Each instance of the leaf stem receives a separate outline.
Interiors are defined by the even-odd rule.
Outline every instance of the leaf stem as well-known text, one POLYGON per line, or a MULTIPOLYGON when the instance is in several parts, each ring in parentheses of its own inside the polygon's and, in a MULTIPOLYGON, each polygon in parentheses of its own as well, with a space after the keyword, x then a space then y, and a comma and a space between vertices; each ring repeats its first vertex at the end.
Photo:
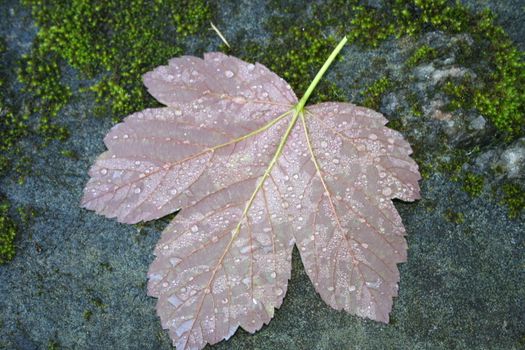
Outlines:
POLYGON ((343 38, 332 52, 321 68, 316 75, 303 96, 295 107, 298 112, 302 112, 303 109, 308 99, 315 88, 327 70, 343 47, 347 41, 347 36, 343 37, 343 38))

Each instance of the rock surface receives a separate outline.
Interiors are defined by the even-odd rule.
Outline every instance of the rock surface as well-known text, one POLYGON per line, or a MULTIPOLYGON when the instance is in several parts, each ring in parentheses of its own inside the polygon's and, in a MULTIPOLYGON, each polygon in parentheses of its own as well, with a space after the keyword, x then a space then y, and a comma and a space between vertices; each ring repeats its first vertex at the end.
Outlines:
MULTIPOLYGON (((524 346, 525 244, 523 219, 511 220, 487 192, 472 200, 458 185, 438 173, 421 182, 423 200, 409 204, 400 202, 396 204, 408 232, 409 259, 400 266, 401 280, 399 297, 395 299, 390 324, 385 325, 336 311, 327 306, 315 292, 295 250, 292 277, 284 303, 270 324, 254 335, 239 330, 229 341, 215 345, 214 349, 403 349, 471 349, 475 348, 516 349, 524 346)), ((11 263, 0 267, 0 349, 41 349, 54 345, 68 349, 172 349, 169 338, 162 329, 155 313, 155 299, 146 296, 146 272, 153 258, 152 251, 167 221, 162 221, 142 227, 120 224, 79 207, 83 187, 88 179, 87 171, 97 155, 104 150, 102 139, 111 126, 110 120, 91 117, 95 102, 74 96, 70 104, 61 112, 60 119, 72 132, 65 145, 79 154, 79 159, 70 159, 59 154, 60 145, 52 144, 39 153, 33 165, 33 172, 21 186, 7 177, 0 182, 1 189, 14 204, 34 207, 39 214, 17 240, 17 255, 11 263)), ((410 132, 414 140, 423 140, 430 147, 439 141, 433 127, 443 128, 455 146, 472 137, 485 138, 486 120, 480 115, 466 115, 457 120, 439 109, 439 97, 426 98, 425 92, 445 76, 466 73, 451 56, 446 60, 414 68, 415 81, 410 87, 422 100, 425 114, 432 117, 432 124, 410 132)), ((0 29, 11 47, 22 53, 27 51, 36 31, 29 23, 27 11, 14 1, 4 1, 0 6, 2 22, 0 29)), ((524 139, 520 139, 505 150, 488 151, 476 164, 483 168, 499 165, 508 169, 509 176, 523 177, 525 153, 524 139)), ((501 17, 500 22, 523 49, 525 45, 523 19, 524 1, 507 0, 487 2, 501 17)), ((271 15, 269 8, 260 11, 251 3, 232 16, 226 11, 220 13, 223 23, 231 22, 226 34, 248 28, 257 29, 254 13, 271 15)), ((353 47, 345 50, 345 63, 334 68, 350 79, 358 77, 358 72, 368 69, 369 58, 353 47)), ((395 92, 384 97, 382 111, 392 115, 403 102, 403 94, 395 92)), ((395 67, 397 57, 387 46, 368 55, 386 57, 389 67, 395 67)), ((426 41, 448 45, 451 39, 434 32, 426 41)), ((468 1, 474 5, 485 5, 487 1, 468 1)), ((76 78, 72 71, 66 78, 74 82, 76 78)))

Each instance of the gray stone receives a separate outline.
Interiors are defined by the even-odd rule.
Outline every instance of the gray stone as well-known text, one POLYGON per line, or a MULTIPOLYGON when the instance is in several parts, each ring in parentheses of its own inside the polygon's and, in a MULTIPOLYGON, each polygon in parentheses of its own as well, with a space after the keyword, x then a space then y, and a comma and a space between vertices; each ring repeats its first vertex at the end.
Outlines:
POLYGON ((499 160, 495 165, 503 168, 509 178, 514 179, 521 178, 525 178, 525 137, 517 140, 508 148, 501 153, 499 160))

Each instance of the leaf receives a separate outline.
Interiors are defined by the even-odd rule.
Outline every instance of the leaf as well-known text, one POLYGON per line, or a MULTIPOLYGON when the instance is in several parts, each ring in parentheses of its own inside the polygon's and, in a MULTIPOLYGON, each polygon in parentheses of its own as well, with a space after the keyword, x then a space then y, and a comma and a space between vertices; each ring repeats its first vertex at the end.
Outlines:
POLYGON ((148 294, 158 298, 157 312, 178 349, 199 349, 231 337, 240 326, 253 333, 269 322, 282 303, 290 276, 292 247, 297 245, 309 277, 323 300, 333 308, 386 323, 399 282, 398 263, 406 260, 405 230, 391 199, 396 198, 409 201, 419 198, 418 167, 409 156, 411 148, 399 133, 384 126, 387 120, 377 112, 348 103, 323 103, 303 108, 307 98, 342 46, 343 40, 322 69, 300 102, 287 83, 261 64, 254 65, 220 53, 206 53, 203 59, 186 56, 174 59, 144 76, 144 82, 150 93, 168 107, 149 109, 130 115, 121 123, 113 127, 104 140, 108 150, 100 156, 92 167, 82 202, 84 207, 127 224, 156 219, 183 208, 164 231, 155 249, 156 257, 149 270, 148 294))

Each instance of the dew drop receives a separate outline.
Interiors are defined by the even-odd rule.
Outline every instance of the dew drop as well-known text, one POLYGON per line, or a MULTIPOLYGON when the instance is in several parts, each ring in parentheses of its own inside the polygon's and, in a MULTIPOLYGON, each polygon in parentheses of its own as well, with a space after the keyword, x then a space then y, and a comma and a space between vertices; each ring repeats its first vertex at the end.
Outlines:
POLYGON ((384 188, 382 192, 383 194, 383 195, 387 196, 391 195, 392 191, 390 188, 384 188))
POLYGON ((194 225, 190 228, 191 232, 195 233, 199 231, 197 230, 199 230, 197 225, 194 225))
POLYGON ((141 188, 138 187, 134 189, 134 193, 137 194, 139 194, 141 192, 141 188))
POLYGON ((284 209, 287 209, 289 207, 289 203, 285 201, 283 201, 282 204, 281 204, 284 209))
POLYGON ((321 143, 321 147, 326 148, 328 145, 329 144, 325 141, 322 141, 321 143))
POLYGON ((228 302, 228 298, 225 298, 220 301, 224 304, 227 304, 228 302))
POLYGON ((337 158, 335 158, 331 161, 335 164, 339 164, 340 162, 341 161, 337 158))
POLYGON ((182 111, 180 110, 175 110, 174 114, 177 116, 181 116, 182 115, 182 111))
POLYGON ((123 137, 124 139, 128 139, 129 137, 129 135, 128 134, 124 134, 123 137))
POLYGON ((271 278, 276 278, 276 272, 273 272, 270 274, 271 278))
POLYGON ((177 190, 175 189, 171 189, 170 192, 171 195, 176 195, 177 194, 177 190))
POLYGON ((279 296, 283 294, 283 290, 281 288, 277 288, 275 291, 277 296, 279 296))
POLYGON ((197 292, 196 290, 191 290, 190 292, 190 296, 194 296, 197 292))
POLYGON ((108 172, 109 171, 105 168, 104 168, 100 170, 100 172, 102 175, 106 175, 108 172))
POLYGON ((239 104, 244 104, 246 103, 246 99, 244 97, 238 96, 233 98, 233 102, 239 104))
POLYGON ((217 236, 213 236, 211 240, 212 240, 212 242, 216 243, 218 241, 218 237, 217 236))
POLYGON ((356 287, 354 285, 350 285, 352 286, 348 286, 350 287, 348 288, 350 292, 352 292, 356 290, 356 287))
POLYGON ((255 65, 253 64, 249 64, 247 67, 248 71, 253 71, 255 69, 255 65))
POLYGON ((373 140, 377 140, 377 135, 374 134, 370 134, 369 137, 369 139, 373 140))
POLYGON ((228 70, 225 71, 225 75, 227 78, 231 78, 235 75, 234 74, 232 71, 228 70))
POLYGON ((334 289, 335 288, 331 286, 326 289, 331 292, 334 290, 334 289))

